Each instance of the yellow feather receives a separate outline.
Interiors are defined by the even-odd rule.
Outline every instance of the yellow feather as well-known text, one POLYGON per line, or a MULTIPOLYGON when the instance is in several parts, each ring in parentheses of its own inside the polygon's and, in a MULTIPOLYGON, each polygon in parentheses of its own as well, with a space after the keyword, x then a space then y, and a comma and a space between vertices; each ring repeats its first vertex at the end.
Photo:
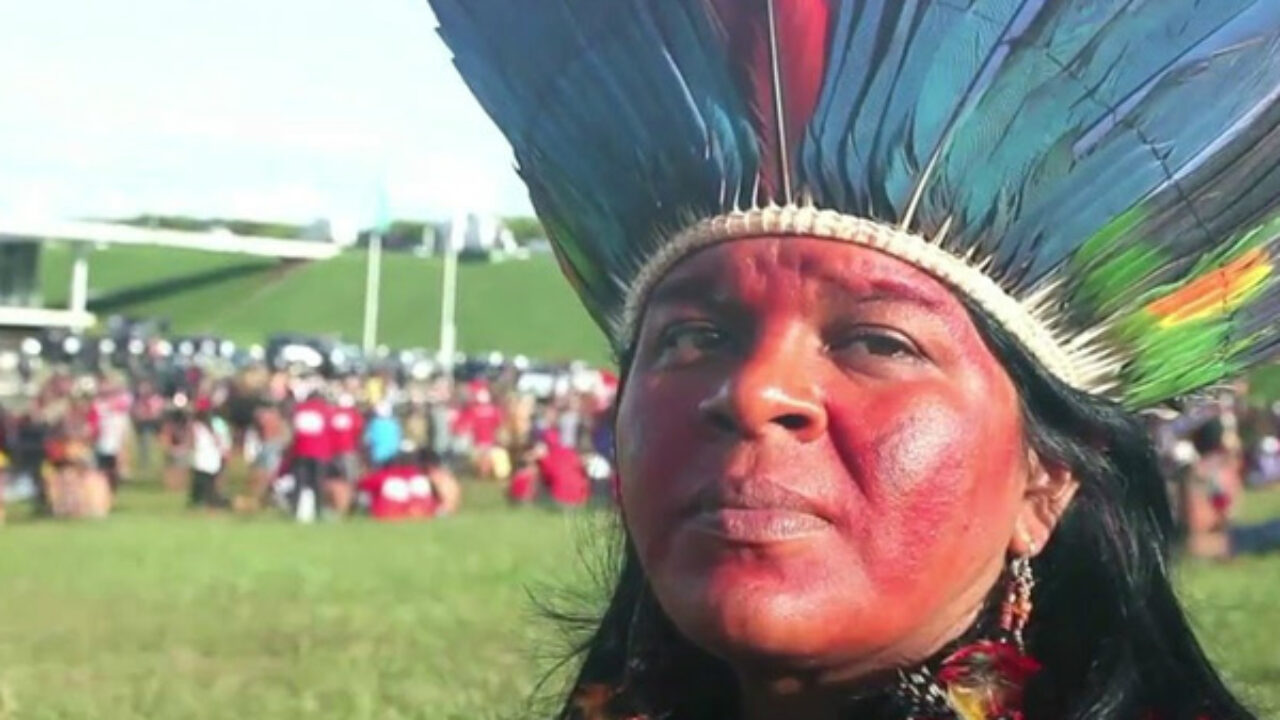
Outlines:
POLYGON ((1147 309, 1157 317, 1161 328, 1168 328, 1194 321, 1210 318, 1236 309, 1261 287, 1272 274, 1273 266, 1265 252, 1255 248, 1221 268, 1196 279, 1187 285, 1148 305, 1147 309))
POLYGON ((989 700, 986 693, 980 690, 953 685, 947 689, 948 700, 953 709, 962 720, 989 720, 988 708, 989 700))

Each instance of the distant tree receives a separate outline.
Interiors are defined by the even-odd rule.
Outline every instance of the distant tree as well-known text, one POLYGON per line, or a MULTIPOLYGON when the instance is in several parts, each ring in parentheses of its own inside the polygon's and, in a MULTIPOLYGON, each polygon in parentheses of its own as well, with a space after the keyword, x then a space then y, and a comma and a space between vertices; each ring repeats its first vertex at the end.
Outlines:
MULTIPOLYGON (((417 248, 422 245, 424 231, 434 232, 433 226, 428 222, 413 220, 395 220, 389 223, 382 235, 382 242, 384 250, 396 250, 417 248)), ((367 247, 373 230, 366 229, 359 232, 357 243, 358 247, 367 247)))
POLYGON ((212 223, 207 220, 187 217, 144 214, 139 216, 116 221, 120 224, 150 229, 171 230, 190 232, 198 232, 207 231, 212 223))
POLYGON ((297 239, 304 233, 304 227, 283 223, 237 220, 228 220, 220 223, 232 232, 238 235, 262 237, 281 239, 297 239))
POLYGON ((238 235, 265 237, 283 239, 294 239, 302 236, 306 228, 292 224, 230 219, 209 219, 146 214, 117 221, 121 224, 151 229, 191 232, 206 232, 218 227, 222 227, 238 235))
POLYGON ((421 221, 395 220, 388 227, 385 240, 391 245, 399 247, 416 247, 421 244, 424 231, 428 224, 421 221))
POLYGON ((505 217, 503 222, 511 232, 516 242, 523 245, 533 240, 546 238, 546 233, 541 223, 536 217, 526 216, 505 217))

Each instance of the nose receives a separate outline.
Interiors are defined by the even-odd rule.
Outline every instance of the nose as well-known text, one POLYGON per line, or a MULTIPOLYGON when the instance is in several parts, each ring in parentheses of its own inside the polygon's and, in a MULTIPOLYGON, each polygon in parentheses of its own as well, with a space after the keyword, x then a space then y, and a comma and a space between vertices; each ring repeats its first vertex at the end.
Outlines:
POLYGON ((803 365, 795 347, 789 343, 778 342, 769 347, 761 347, 744 359, 699 407, 702 417, 720 431, 744 437, 757 438, 776 431, 788 432, 801 442, 811 442, 826 434, 828 418, 819 388, 802 369, 803 365))

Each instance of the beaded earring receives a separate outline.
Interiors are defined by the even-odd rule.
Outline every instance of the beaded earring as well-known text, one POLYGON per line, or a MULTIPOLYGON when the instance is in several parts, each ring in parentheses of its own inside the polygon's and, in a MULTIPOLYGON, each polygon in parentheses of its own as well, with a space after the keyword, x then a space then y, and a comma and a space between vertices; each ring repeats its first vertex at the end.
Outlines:
POLYGON ((1028 539, 1029 554, 1016 557, 1010 562, 1005 595, 1001 604, 999 630, 996 639, 984 639, 962 646, 944 659, 934 672, 928 666, 899 672, 898 697, 908 709, 907 720, 1022 720, 1023 691, 1027 682, 1042 666, 1026 652, 1024 633, 1033 609, 1032 595, 1035 583, 1031 560, 1038 550, 1033 540, 1028 539))

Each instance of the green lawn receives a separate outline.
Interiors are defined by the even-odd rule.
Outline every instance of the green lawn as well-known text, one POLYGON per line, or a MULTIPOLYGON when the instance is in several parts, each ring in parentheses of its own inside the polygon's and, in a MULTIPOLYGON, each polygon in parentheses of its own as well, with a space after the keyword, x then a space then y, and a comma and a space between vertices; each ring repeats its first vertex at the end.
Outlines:
MULTIPOLYGON (((350 252, 328 261, 290 265, 267 260, 195 251, 122 246, 93 252, 90 259, 90 308, 101 315, 116 313, 139 317, 168 318, 175 333, 216 333, 240 342, 261 342, 270 334, 284 330, 340 336, 351 342, 361 341, 366 264, 362 252, 350 252)), ((459 269, 457 321, 460 347, 467 351, 521 353, 549 360, 583 359, 602 363, 609 358, 606 342, 579 304, 549 255, 522 261, 488 264, 463 263, 459 269)), ((384 256, 379 341, 395 347, 434 347, 438 344, 442 262, 389 252, 384 256)), ((41 260, 41 277, 47 306, 65 306, 69 283, 71 254, 65 245, 47 244, 41 260)))
MULTIPOLYGON (((423 525, 382 526, 361 521, 300 527, 277 520, 186 515, 179 497, 146 486, 126 491, 120 511, 104 523, 18 522, 0 530, 0 720, 179 719, 275 720, 287 718, 482 718, 519 716, 549 654, 551 630, 534 612, 529 595, 579 585, 578 548, 585 538, 602 538, 603 515, 567 516, 505 509, 494 486, 468 485, 467 505, 458 517, 423 525)), ((1182 584, 1208 644, 1237 687, 1261 707, 1280 707, 1280 556, 1225 565, 1193 563, 1182 568, 1182 584)), ((1253 515, 1280 514, 1280 493, 1252 498, 1253 515)))
POLYGON ((278 520, 186 515, 179 497, 151 489, 126 491, 120 511, 106 522, 16 523, 0 530, 0 716, 3 720, 61 718, 107 719, 444 718, 511 717, 523 710, 548 650, 549 628, 536 615, 528 593, 572 586, 576 540, 604 518, 506 510, 493 486, 471 487, 463 515, 431 524, 385 526, 361 521, 300 527, 278 520))

